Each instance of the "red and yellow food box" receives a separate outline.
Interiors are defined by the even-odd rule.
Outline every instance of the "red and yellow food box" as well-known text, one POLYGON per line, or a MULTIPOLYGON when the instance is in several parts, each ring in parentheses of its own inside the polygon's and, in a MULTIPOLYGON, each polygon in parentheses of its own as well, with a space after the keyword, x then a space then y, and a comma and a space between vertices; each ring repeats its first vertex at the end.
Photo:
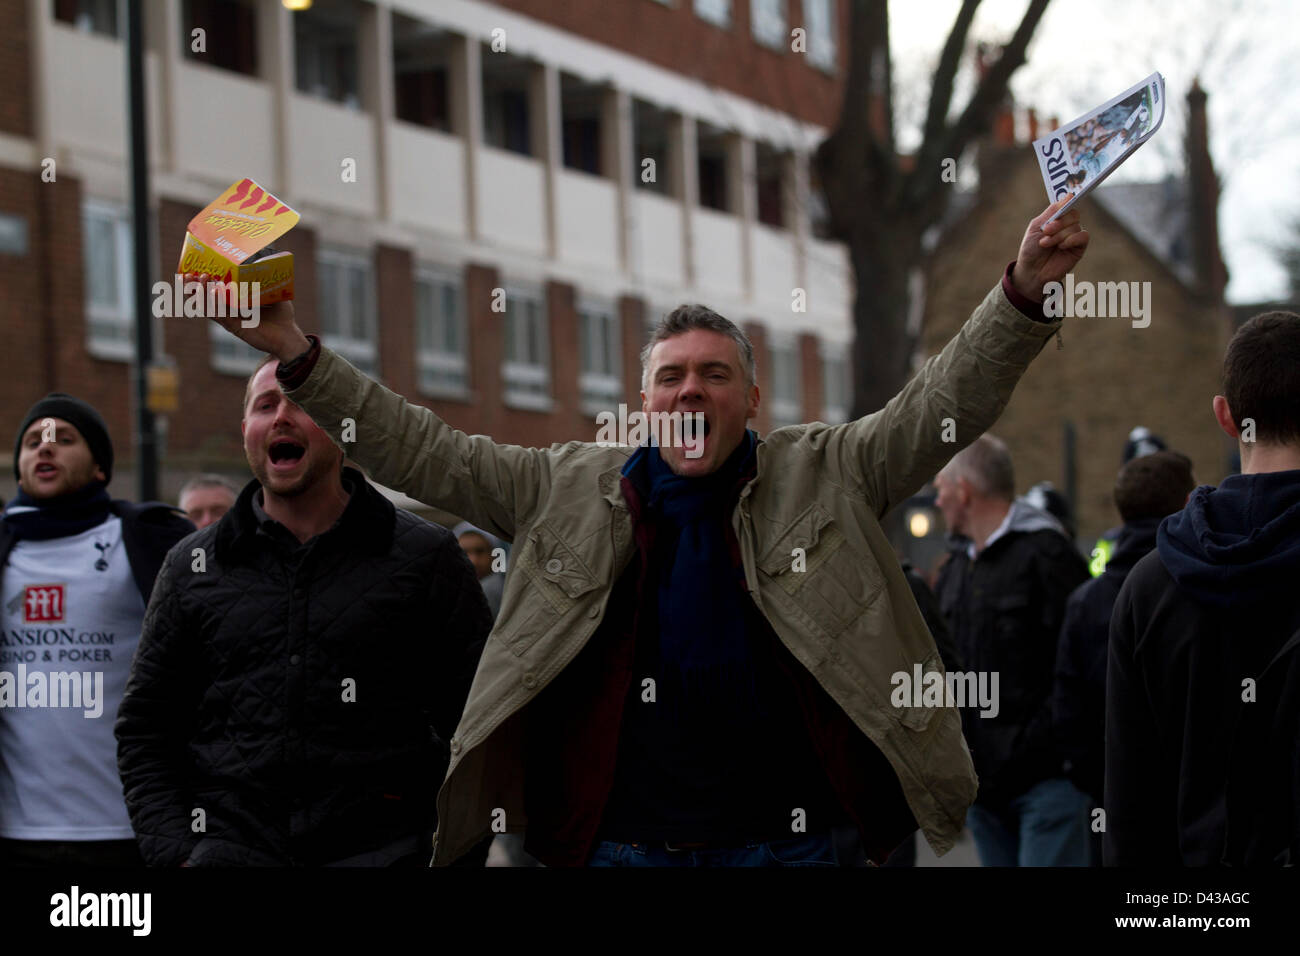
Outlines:
POLYGON ((206 273, 227 282, 260 282, 260 305, 267 305, 294 298, 293 254, 284 251, 253 259, 256 253, 293 228, 301 216, 251 179, 245 178, 234 184, 190 221, 184 241, 178 273, 206 273))

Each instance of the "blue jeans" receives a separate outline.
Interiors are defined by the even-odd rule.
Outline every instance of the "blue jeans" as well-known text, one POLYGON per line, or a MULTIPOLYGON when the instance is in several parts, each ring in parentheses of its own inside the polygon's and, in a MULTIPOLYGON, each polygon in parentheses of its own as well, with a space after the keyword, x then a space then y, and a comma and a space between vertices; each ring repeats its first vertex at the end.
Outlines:
POLYGON ((595 867, 758 867, 775 866, 832 867, 838 865, 830 833, 800 835, 792 839, 751 844, 734 848, 697 850, 668 850, 663 843, 623 843, 600 841, 586 864, 595 867))
POLYGON ((1088 866, 1089 811, 1092 800, 1064 777, 1042 781, 1012 801, 1007 809, 995 810, 977 803, 969 808, 966 823, 972 833, 983 866, 1088 866))

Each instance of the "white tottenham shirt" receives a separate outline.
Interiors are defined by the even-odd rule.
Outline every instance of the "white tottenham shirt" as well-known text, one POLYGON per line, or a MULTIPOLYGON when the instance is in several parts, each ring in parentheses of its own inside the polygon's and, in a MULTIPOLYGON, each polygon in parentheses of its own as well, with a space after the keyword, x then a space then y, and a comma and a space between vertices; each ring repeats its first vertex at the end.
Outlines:
POLYGON ((141 631, 144 605, 131 572, 123 542, 121 519, 111 515, 105 522, 78 535, 43 541, 21 540, 14 546, 0 581, 0 765, 0 838, 79 841, 133 838, 117 767, 114 724, 141 631))

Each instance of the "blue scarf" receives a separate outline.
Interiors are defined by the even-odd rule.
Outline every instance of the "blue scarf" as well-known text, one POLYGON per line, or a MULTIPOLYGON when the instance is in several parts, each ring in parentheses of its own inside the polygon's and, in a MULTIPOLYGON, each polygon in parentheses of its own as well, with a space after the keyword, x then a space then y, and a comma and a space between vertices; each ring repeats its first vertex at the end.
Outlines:
POLYGON ((660 688, 656 698, 674 718, 713 729, 748 725, 756 716, 755 666, 745 626, 747 594, 743 567, 733 561, 726 537, 735 486, 757 445, 755 434, 748 429, 740 444, 723 465, 710 475, 686 478, 673 473, 653 445, 643 446, 629 460, 623 472, 627 475, 644 459, 649 488, 648 507, 657 523, 656 541, 649 580, 654 583, 660 688))
POLYGON ((20 488, 16 496, 5 508, 2 520, 15 539, 47 540, 76 535, 99 525, 109 517, 111 501, 104 481, 93 481, 81 489, 54 498, 38 500, 33 498, 20 488))

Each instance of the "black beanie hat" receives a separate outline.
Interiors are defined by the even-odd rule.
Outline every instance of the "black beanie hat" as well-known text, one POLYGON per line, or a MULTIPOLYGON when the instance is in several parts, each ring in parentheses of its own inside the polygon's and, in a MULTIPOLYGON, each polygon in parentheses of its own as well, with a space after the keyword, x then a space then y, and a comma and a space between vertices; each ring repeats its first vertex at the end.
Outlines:
POLYGON ((16 480, 21 480, 18 467, 18 462, 23 436, 33 422, 47 417, 63 419, 76 427, 89 447, 95 462, 104 472, 106 484, 112 478, 113 450, 106 424, 97 410, 86 402, 64 393, 50 393, 31 407, 18 430, 14 451, 14 472, 16 480))

